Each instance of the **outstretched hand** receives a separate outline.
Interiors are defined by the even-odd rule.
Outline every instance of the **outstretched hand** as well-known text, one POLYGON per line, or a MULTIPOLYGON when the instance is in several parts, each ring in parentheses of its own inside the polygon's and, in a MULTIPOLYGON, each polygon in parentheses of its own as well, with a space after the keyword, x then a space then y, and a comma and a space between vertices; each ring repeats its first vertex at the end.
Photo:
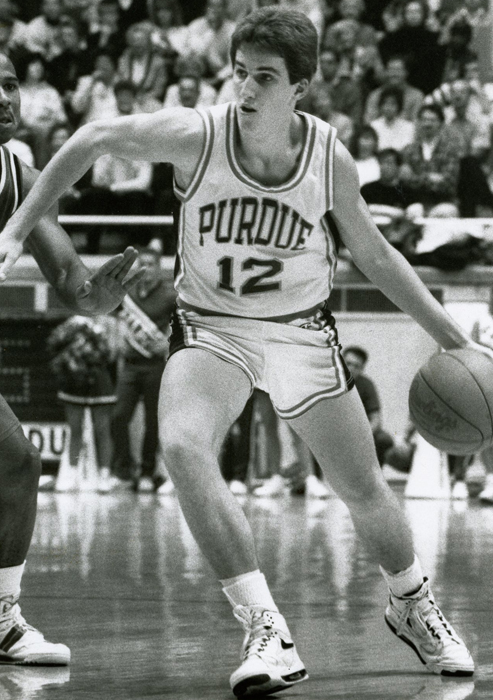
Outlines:
POLYGON ((103 314, 114 310, 122 301, 129 289, 133 287, 145 272, 145 268, 140 269, 128 277, 128 274, 139 253, 132 247, 127 247, 123 253, 114 256, 104 264, 82 284, 78 287, 76 293, 77 303, 80 310, 89 314, 103 314))
POLYGON ((0 283, 5 281, 11 269, 23 252, 23 243, 17 239, 6 235, 4 231, 0 237, 0 283))

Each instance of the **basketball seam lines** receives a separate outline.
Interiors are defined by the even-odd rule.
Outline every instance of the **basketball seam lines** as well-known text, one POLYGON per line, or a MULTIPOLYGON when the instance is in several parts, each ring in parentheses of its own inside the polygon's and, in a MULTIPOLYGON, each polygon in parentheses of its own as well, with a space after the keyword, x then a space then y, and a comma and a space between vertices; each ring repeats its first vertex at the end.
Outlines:
MULTIPOLYGON (((438 398, 449 408, 454 411, 450 405, 449 407, 444 400, 436 393, 432 387, 427 381, 425 377, 421 373, 421 377, 423 381, 433 394, 438 398)), ((483 434, 482 430, 468 420, 459 413, 457 411, 457 415, 465 422, 478 431, 483 439, 485 438, 484 434, 483 434)), ((482 391, 481 392, 487 406, 488 406, 488 410, 490 414, 490 420, 491 418, 491 414, 489 410, 489 407, 486 401, 486 397, 484 395, 482 391)), ((462 444, 459 440, 457 444, 462 444)), ((477 385, 477 381, 475 379, 476 383, 477 385)))
POLYGON ((464 367, 474 379, 475 382, 482 395, 490 416, 490 423, 493 423, 493 417, 488 401, 484 392, 481 386, 474 375, 473 375, 471 371, 464 362, 463 362, 458 358, 452 355, 452 357, 464 367))

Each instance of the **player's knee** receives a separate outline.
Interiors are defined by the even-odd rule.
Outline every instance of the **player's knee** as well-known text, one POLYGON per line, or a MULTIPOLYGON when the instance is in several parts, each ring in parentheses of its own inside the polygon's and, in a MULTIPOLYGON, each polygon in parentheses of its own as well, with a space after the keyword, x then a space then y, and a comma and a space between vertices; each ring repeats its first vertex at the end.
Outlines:
POLYGON ((1 489, 6 495, 13 492, 20 490, 24 493, 37 488, 39 479, 41 472, 41 458, 39 452, 30 441, 21 434, 14 435, 8 446, 8 449, 0 450, 2 454, 0 461, 0 477, 1 489))
POLYGON ((196 455, 204 455, 203 435, 195 426, 189 425, 187 421, 182 422, 176 419, 174 420, 164 420, 160 426, 160 437, 164 461, 167 467, 171 469, 178 468, 183 465, 195 461, 196 455))

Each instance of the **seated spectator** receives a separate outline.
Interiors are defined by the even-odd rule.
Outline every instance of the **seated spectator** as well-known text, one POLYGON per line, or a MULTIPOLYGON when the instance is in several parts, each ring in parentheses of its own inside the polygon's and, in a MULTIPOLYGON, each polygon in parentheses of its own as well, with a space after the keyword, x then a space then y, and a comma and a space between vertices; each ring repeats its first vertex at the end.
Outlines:
POLYGON ((343 74, 348 75, 359 84, 364 102, 369 93, 383 82, 385 71, 376 45, 362 46, 358 44, 357 37, 358 23, 350 18, 340 21, 338 36, 338 41, 336 46, 324 43, 323 49, 331 48, 337 52, 339 57, 339 71, 343 74))
POLYGON ((472 156, 483 162, 489 152, 491 147, 490 122, 487 116, 477 111, 471 102, 472 94, 469 83, 464 80, 456 80, 451 84, 450 105, 444 108, 445 121, 447 125, 447 131, 462 143, 461 157, 472 156))
POLYGON ((442 36, 445 43, 449 40, 451 30, 454 25, 458 24, 466 24, 473 29, 489 24, 488 11, 488 3, 481 0, 464 0, 459 4, 459 8, 450 14, 445 23, 443 30, 442 36))
POLYGON ((11 0, 0 0, 0 16, 3 21, 12 21, 12 25, 9 31, 9 42, 10 48, 22 47, 25 48, 26 38, 26 22, 19 20, 20 9, 17 1, 11 0))
POLYGON ((402 161, 401 153, 392 148, 386 148, 378 152, 378 159, 380 167, 380 179, 367 183, 361 187, 361 193, 372 213, 391 216, 402 216, 407 208, 413 201, 410 190, 400 181, 400 168, 402 161))
MULTIPOLYGON (((196 106, 201 107, 207 107, 216 103, 217 95, 217 91, 203 79, 205 69, 203 60, 198 56, 192 54, 180 58, 176 61, 175 70, 179 80, 182 78, 192 78, 197 80, 199 93, 196 106)), ((178 106, 181 104, 179 96, 179 85, 176 83, 168 87, 163 104, 165 108, 178 106)))
POLYGON ((329 47, 338 48, 338 35, 340 28, 342 22, 347 19, 355 20, 358 24, 356 32, 356 39, 358 46, 377 46, 377 33, 373 26, 362 22, 361 18, 365 11, 365 5, 364 0, 340 0, 338 7, 341 19, 327 26, 323 39, 323 45, 329 47))
POLYGON ((61 52, 47 63, 47 81, 56 88, 60 95, 66 111, 70 119, 72 117, 71 110, 71 100, 72 94, 76 88, 78 80, 82 75, 86 75, 91 72, 91 65, 81 27, 66 14, 60 20, 60 40, 61 52))
POLYGON ((441 82, 444 62, 444 52, 443 47, 439 45, 439 34, 426 27, 426 20, 429 9, 427 4, 421 0, 406 0, 403 7, 403 21, 401 26, 397 25, 394 31, 386 32, 379 44, 380 54, 385 62, 392 56, 399 54, 404 57, 409 72, 408 79, 410 85, 421 90, 425 95, 435 89, 441 82))
POLYGON ((408 207, 414 202, 412 193, 400 179, 399 173, 402 160, 401 154, 394 149, 385 149, 378 152, 381 176, 379 180, 365 184, 361 189, 361 193, 374 217, 382 217, 377 222, 378 227, 386 239, 407 258, 414 255, 417 241, 420 235, 420 228, 415 225, 408 215, 408 207))
POLYGON ((142 22, 132 25, 127 31, 126 36, 127 47, 118 61, 118 73, 120 80, 129 81, 134 85, 136 98, 141 111, 146 112, 154 112, 161 108, 168 77, 166 73, 166 65, 162 56, 154 49, 151 39, 152 29, 149 23, 142 22))
POLYGON ((379 149, 393 148, 398 151, 402 151, 407 145, 413 141, 415 130, 415 126, 413 122, 407 120, 402 117, 403 97, 402 91, 397 86, 388 86, 381 90, 379 101, 379 117, 370 123, 378 135, 379 149))
POLYGON ((322 85, 318 85, 312 95, 312 106, 313 110, 311 113, 337 129, 337 135, 340 141, 349 149, 351 145, 354 133, 354 126, 352 120, 344 114, 335 110, 333 106, 333 101, 331 92, 322 85))
POLYGON ((401 117, 412 122, 416 119, 419 109, 423 103, 424 97, 422 91, 410 85, 407 81, 407 70, 405 62, 403 58, 399 56, 392 56, 387 60, 385 68, 385 77, 383 85, 372 91, 368 97, 365 107, 364 119, 365 123, 370 123, 379 117, 379 100, 383 89, 387 87, 397 87, 402 91, 403 99, 403 104, 401 113, 401 117))
POLYGON ((39 54, 46 60, 50 60, 60 53, 62 48, 60 42, 59 25, 64 9, 62 0, 43 0, 41 4, 41 14, 37 16, 27 24, 25 32, 25 47, 32 53, 39 54))
POLYGON ((381 406, 377 390, 374 383, 364 372, 368 359, 368 353, 362 348, 358 346, 348 346, 343 351, 343 358, 354 379, 355 386, 360 396, 372 430, 378 459, 381 466, 385 463, 385 456, 387 452, 393 445, 393 439, 382 427, 381 406))
POLYGON ((111 54, 101 53, 96 57, 92 74, 80 77, 75 90, 71 98, 71 109, 76 116, 80 125, 99 119, 105 119, 118 116, 119 112, 114 89, 117 79, 116 67, 111 54))
MULTIPOLYGON (((145 215, 153 210, 151 191, 153 168, 150 162, 131 161, 105 154, 97 160, 92 168, 91 187, 83 191, 80 203, 81 212, 103 215, 145 215)), ((114 90, 120 117, 140 112, 132 83, 120 82, 115 85, 114 90)), ((120 235, 130 244, 147 244, 151 234, 142 227, 125 226, 120 235)), ((103 227, 99 226, 88 235, 88 248, 86 252, 93 253, 98 252, 100 236, 107 230, 103 227)))
POLYGON ((188 25, 189 37, 189 51, 201 56, 205 61, 207 72, 205 76, 218 88, 232 72, 229 55, 229 44, 236 24, 227 18, 227 0, 207 0, 205 15, 193 21, 188 25))
POLYGON ((24 40, 25 28, 25 24, 17 21, 12 11, 7 8, 3 8, 0 4, 0 52, 9 57, 18 70, 22 70, 22 62, 27 59, 28 51, 25 46, 24 40))
POLYGON ((168 74, 171 78, 173 74, 173 67, 177 57, 185 55, 188 51, 188 30, 183 25, 182 15, 180 6, 177 0, 152 0, 149 4, 149 16, 154 26, 151 36, 152 44, 165 60, 168 74))
MULTIPOLYGON (((81 192, 85 184, 89 184, 89 175, 86 173, 79 182, 69 188, 58 201, 59 214, 70 214, 79 213, 78 204, 81 198, 81 192)), ((73 129, 67 121, 66 123, 57 123, 52 127, 47 136, 48 157, 50 161, 72 135, 73 129)))
POLYGON ((178 85, 178 90, 179 102, 181 106, 194 109, 197 104, 199 96, 199 90, 200 84, 198 79, 193 76, 184 76, 180 78, 178 85))
POLYGON ((278 4, 282 8, 300 11, 307 15, 315 26, 320 38, 322 36, 324 25, 324 15, 322 5, 325 3, 322 3, 318 0, 278 0, 273 2, 269 2, 264 0, 264 2, 257 2, 257 6, 264 6, 278 4))
POLYGON ((93 61, 96 56, 103 52, 111 56, 116 63, 125 48, 124 32, 120 29, 120 7, 117 0, 100 0, 97 7, 97 21, 91 25, 87 39, 87 49, 93 61))
POLYGON ((25 77, 20 84, 20 94, 23 107, 23 119, 25 124, 31 132, 33 137, 33 148, 36 165, 39 169, 43 168, 48 159, 46 140, 47 135, 52 126, 58 122, 65 122, 67 118, 60 95, 56 89, 45 80, 45 63, 41 55, 33 55, 27 64, 25 77))
POLYGON ((311 102, 313 93, 319 85, 331 91, 333 106, 336 111, 341 112, 351 118, 355 126, 360 126, 363 107, 363 95, 359 82, 353 79, 349 73, 341 70, 339 58, 334 49, 326 48, 321 50, 319 59, 320 77, 316 77, 311 86, 308 95, 298 103, 298 108, 304 111, 311 112, 312 108, 311 102))
POLYGON ((402 151, 403 163, 400 174, 401 180, 412 190, 414 201, 423 205, 425 215, 434 216, 433 210, 438 205, 445 203, 455 205, 457 201, 459 172, 460 168, 460 144, 451 138, 444 128, 444 117, 442 109, 435 105, 423 105, 418 116, 415 140, 402 151))
POLYGON ((448 82, 464 77, 465 69, 465 65, 472 60, 477 60, 477 54, 471 49, 470 45, 472 38, 472 28, 467 22, 459 21, 451 25, 448 31, 449 37, 444 46, 445 51, 444 56, 444 66, 442 80, 448 82))
POLYGON ((452 85, 454 81, 462 79, 468 82, 470 94, 468 102, 468 116, 473 119, 482 115, 490 117, 492 113, 493 91, 493 83, 483 84, 479 76, 479 68, 477 58, 472 58, 464 64, 464 76, 458 76, 452 80, 443 83, 431 93, 425 97, 424 104, 437 104, 444 109, 451 104, 451 99, 452 85))
POLYGON ((378 137, 374 129, 368 125, 364 125, 355 136, 355 146, 351 149, 355 162, 361 187, 367 183, 375 181, 380 178, 380 165, 377 157, 378 147, 378 137))

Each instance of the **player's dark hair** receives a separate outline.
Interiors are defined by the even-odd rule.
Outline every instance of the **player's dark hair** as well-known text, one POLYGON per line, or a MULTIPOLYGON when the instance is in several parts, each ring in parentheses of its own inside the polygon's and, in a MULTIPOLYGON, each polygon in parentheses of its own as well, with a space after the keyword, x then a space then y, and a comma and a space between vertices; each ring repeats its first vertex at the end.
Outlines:
POLYGON ((364 365, 367 363, 369 355, 364 349, 359 346, 349 346, 344 349, 344 356, 348 353, 352 353, 360 358, 364 365))
POLYGON ((257 48, 280 56, 284 59, 291 85, 304 79, 311 80, 317 69, 318 55, 318 37, 316 29, 310 19, 303 12, 281 9, 274 7, 265 7, 252 12, 239 22, 233 34, 231 41, 230 56, 234 67, 236 54, 242 44, 250 44, 257 48))

